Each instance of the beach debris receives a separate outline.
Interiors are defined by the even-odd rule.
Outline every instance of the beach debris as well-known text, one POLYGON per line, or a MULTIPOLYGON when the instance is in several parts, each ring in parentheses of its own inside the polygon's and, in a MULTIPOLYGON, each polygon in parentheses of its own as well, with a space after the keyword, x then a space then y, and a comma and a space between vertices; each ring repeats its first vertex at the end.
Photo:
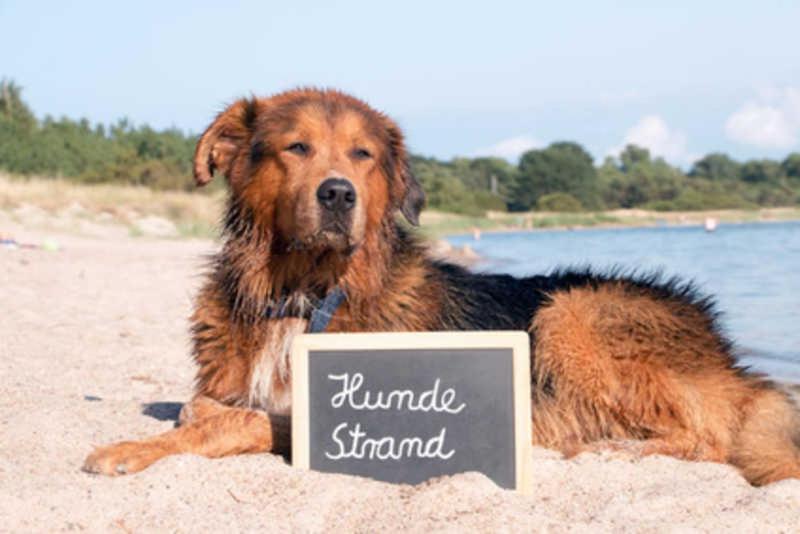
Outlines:
POLYGON ((14 249, 19 248, 19 244, 16 240, 12 238, 7 238, 0 235, 0 246, 7 249, 14 249))
POLYGON ((54 252, 59 250, 60 246, 58 242, 52 239, 45 239, 40 246, 41 249, 47 251, 54 252))
POLYGON ((2 234, 0 234, 0 247, 13 250, 16 249, 39 249, 52 252, 60 250, 60 246, 58 242, 52 239, 46 239, 40 244, 21 242, 10 236, 2 234))

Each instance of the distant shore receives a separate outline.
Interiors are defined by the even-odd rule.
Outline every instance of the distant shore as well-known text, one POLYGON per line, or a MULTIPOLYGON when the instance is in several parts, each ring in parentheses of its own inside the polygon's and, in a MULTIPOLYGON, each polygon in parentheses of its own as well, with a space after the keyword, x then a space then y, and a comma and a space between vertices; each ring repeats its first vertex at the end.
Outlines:
POLYGON ((423 231, 434 236, 471 234, 476 232, 485 233, 550 230, 572 230, 594 228, 626 228, 668 226, 703 226, 708 218, 722 224, 757 223, 770 223, 800 220, 800 207, 782 207, 780 208, 763 208, 751 210, 712 210, 673 212, 666 212, 636 209, 625 209, 596 212, 566 213, 540 212, 510 213, 490 212, 484 217, 473 217, 432 211, 424 212, 421 219, 423 231))

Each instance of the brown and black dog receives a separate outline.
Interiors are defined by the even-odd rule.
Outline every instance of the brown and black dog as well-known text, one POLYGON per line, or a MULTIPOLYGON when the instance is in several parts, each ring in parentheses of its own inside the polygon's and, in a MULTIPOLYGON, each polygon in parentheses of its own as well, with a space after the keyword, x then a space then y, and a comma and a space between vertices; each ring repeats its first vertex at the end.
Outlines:
POLYGON ((572 455, 582 451, 622 447, 640 454, 669 454, 683 459, 725 462, 736 465, 753 485, 800 476, 800 419, 788 398, 771 384, 737 366, 728 341, 719 333, 711 303, 681 281, 585 271, 566 271, 520 279, 502 275, 476 274, 432 259, 397 217, 397 211, 416 226, 425 195, 410 171, 402 133, 394 122, 359 100, 337 91, 308 89, 236 102, 218 116, 198 142, 193 166, 198 185, 207 184, 216 170, 228 177, 230 193, 223 233, 224 242, 197 300, 192 322, 194 357, 198 367, 195 398, 182 409, 180 427, 147 440, 114 444, 96 449, 86 460, 84 470, 111 475, 138 472, 167 454, 190 453, 216 457, 234 454, 288 450, 291 378, 288 355, 293 336, 306 331, 310 313, 334 287, 346 296, 328 326, 328 332, 528 329, 531 339, 533 443, 572 455))

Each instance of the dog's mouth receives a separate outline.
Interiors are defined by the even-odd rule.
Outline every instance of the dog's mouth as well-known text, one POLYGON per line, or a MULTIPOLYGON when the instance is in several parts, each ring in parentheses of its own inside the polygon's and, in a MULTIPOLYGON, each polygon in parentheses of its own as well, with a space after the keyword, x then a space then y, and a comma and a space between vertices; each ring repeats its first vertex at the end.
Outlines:
POLYGON ((324 223, 321 227, 319 233, 324 235, 333 236, 341 236, 348 238, 350 234, 350 222, 337 218, 333 218, 324 222, 324 223))
POLYGON ((338 252, 344 252, 353 246, 348 229, 338 226, 329 228, 325 228, 320 231, 315 240, 322 248, 328 248, 338 252))
POLYGON ((319 229, 313 237, 314 243, 320 248, 329 249, 339 252, 346 252, 354 247, 354 240, 352 230, 352 216, 349 214, 345 215, 331 214, 324 214, 320 223, 319 229))
POLYGON ((357 244, 353 238, 348 225, 339 221, 332 221, 326 224, 316 232, 304 238, 294 238, 288 243, 287 252, 314 252, 318 253, 333 252, 349 255, 353 253, 357 247, 357 244))

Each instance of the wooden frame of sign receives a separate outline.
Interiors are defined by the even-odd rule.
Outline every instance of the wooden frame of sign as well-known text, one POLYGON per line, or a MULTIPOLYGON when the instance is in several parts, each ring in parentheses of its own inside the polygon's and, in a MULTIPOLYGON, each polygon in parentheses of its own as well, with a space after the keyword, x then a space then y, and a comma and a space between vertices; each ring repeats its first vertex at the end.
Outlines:
POLYGON ((418 483, 430 477, 470 470, 481 470, 503 487, 530 493, 532 446, 529 335, 521 331, 478 331, 472 332, 356 333, 306 334, 296 337, 292 346, 292 462, 296 467, 360 475, 393 482, 418 483), (411 431, 414 437, 373 437, 361 430, 362 421, 367 431, 373 428, 411 431), (457 450, 463 469, 450 461, 457 450), (326 441, 322 454, 311 446, 326 441), (408 381, 429 395, 416 394, 408 381), (333 412, 333 406, 351 411, 333 412), (426 368, 433 365, 432 375, 426 368))

